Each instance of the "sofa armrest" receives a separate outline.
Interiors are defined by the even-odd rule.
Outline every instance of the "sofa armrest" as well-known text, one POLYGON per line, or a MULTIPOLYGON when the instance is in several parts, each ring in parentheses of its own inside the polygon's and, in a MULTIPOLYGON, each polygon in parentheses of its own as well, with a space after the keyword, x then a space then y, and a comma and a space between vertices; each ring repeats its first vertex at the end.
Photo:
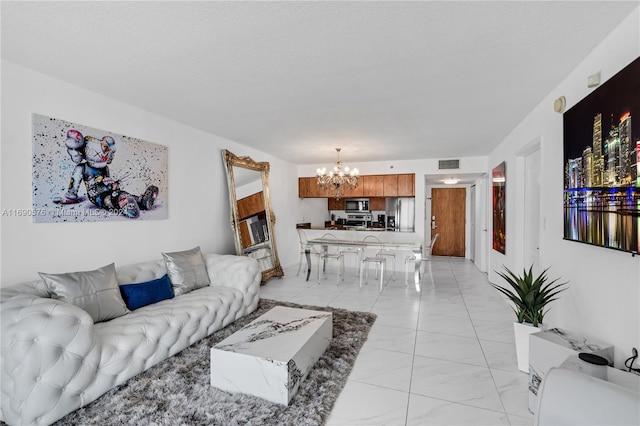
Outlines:
POLYGON ((77 306, 57 300, 27 295, 13 297, 0 305, 1 315, 0 373, 2 381, 1 398, 2 417, 8 424, 50 424, 70 411, 84 405, 84 389, 94 380, 100 358, 93 331, 93 321, 89 314, 77 306))
POLYGON ((211 254, 205 254, 205 261, 212 286, 219 286, 233 288, 241 291, 246 294, 259 297, 259 291, 261 279, 261 272, 259 264, 256 260, 246 256, 211 254))
POLYGON ((562 368, 551 368, 547 373, 540 388, 537 408, 534 420, 534 425, 625 425, 640 425, 640 395, 631 390, 610 382, 598 379, 580 372, 562 368))

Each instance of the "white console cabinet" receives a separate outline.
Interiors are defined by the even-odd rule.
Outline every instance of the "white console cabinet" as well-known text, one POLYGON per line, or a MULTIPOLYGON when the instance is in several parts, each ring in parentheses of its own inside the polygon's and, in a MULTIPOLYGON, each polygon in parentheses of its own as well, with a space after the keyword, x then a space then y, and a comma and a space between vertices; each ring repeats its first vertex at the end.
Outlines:
POLYGON ((606 359, 612 366, 614 355, 614 347, 603 342, 585 338, 558 328, 551 329, 531 334, 529 345, 529 410, 535 414, 539 387, 549 369, 560 365, 573 355, 577 359, 578 353, 593 353, 606 359))

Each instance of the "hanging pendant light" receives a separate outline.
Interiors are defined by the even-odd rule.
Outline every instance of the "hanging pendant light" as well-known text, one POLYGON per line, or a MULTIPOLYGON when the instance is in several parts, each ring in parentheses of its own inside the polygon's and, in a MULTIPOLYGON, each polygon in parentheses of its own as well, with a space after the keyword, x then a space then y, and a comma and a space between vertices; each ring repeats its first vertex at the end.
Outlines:
POLYGON ((340 158, 340 154, 341 148, 335 148, 337 152, 337 159, 334 164, 333 169, 327 172, 327 168, 318 168, 316 177, 318 185, 323 188, 329 188, 331 192, 331 196, 339 199, 343 197, 344 193, 344 189, 347 185, 352 189, 357 187, 359 179, 359 170, 356 168, 350 170, 348 166, 343 168, 340 158))

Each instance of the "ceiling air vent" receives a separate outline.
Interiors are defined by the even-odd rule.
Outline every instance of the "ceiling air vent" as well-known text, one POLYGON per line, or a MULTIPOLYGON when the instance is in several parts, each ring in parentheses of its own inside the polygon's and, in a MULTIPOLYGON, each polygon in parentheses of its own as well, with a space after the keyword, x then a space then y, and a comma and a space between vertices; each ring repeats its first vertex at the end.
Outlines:
POLYGON ((457 159, 453 160, 439 160, 439 169, 459 169, 459 161, 460 160, 457 159))

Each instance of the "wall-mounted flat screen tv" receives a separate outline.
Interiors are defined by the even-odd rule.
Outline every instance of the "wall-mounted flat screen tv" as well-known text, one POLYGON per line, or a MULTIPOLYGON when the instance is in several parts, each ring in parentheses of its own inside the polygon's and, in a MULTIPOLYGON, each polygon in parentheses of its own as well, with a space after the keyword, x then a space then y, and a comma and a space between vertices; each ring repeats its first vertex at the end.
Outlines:
POLYGON ((564 239, 634 253, 640 252, 640 58, 639 57, 563 114, 564 154, 564 239))

